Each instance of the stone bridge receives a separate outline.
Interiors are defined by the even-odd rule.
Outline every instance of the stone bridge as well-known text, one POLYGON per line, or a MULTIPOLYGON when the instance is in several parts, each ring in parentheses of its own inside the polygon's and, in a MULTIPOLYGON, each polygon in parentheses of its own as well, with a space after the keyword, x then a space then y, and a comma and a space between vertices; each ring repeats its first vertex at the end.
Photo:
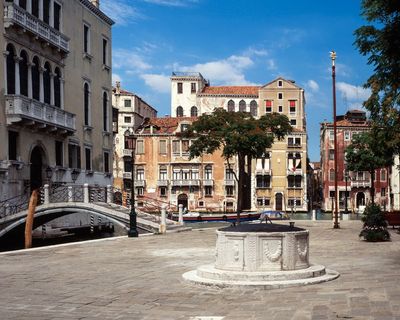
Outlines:
MULTIPOLYGON (((84 185, 62 186, 52 187, 46 185, 39 190, 40 195, 34 217, 34 229, 55 219, 63 216, 75 213, 84 213, 104 218, 128 230, 129 226, 129 199, 123 199, 122 194, 119 190, 114 189, 110 186, 104 187, 95 187, 85 184, 84 185)), ((26 194, 6 200, 0 202, 0 238, 12 231, 16 231, 24 228, 28 210, 29 195, 26 194)), ((166 219, 165 225, 162 223, 160 215, 147 213, 142 210, 135 208, 137 215, 137 227, 152 233, 158 233, 166 231, 179 231, 189 229, 184 227, 181 218, 179 223, 172 220, 166 219)))

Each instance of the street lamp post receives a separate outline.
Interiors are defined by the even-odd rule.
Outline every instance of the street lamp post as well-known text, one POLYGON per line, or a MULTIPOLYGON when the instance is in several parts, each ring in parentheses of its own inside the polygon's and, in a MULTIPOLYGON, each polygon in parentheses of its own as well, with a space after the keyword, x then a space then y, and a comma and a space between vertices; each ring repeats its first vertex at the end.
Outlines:
POLYGON ((128 131, 124 134, 125 138, 126 144, 131 151, 131 203, 131 207, 129 217, 129 226, 128 237, 138 237, 137 222, 137 217, 135 209, 135 194, 134 189, 135 191, 134 176, 135 157, 136 141, 136 136, 135 136, 128 131))
POLYGON ((335 186, 335 198, 334 202, 335 206, 334 213, 334 223, 333 228, 337 229, 340 228, 338 220, 338 182, 337 175, 338 171, 337 154, 337 137, 336 114, 336 102, 335 73, 335 66, 336 52, 331 50, 330 55, 332 62, 332 75, 333 109, 333 113, 334 135, 334 164, 335 180, 334 178, 335 186))

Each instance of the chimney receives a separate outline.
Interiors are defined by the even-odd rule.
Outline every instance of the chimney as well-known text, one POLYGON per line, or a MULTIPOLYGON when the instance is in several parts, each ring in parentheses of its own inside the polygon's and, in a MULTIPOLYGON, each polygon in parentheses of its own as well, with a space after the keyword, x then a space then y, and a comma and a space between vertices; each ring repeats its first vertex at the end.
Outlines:
POLYGON ((120 94, 120 81, 116 81, 116 94, 120 94))
POLYGON ((99 4, 100 0, 90 0, 91 3, 98 8, 99 8, 99 4))

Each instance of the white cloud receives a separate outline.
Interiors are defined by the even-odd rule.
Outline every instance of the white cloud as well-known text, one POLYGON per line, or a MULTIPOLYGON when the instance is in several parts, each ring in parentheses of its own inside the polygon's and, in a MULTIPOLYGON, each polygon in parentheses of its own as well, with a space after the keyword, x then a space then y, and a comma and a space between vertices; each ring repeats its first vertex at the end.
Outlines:
POLYGON ((136 73, 136 72, 150 69, 152 66, 146 62, 143 57, 136 53, 130 50, 122 49, 114 49, 113 52, 113 67, 116 69, 124 69, 132 73, 136 73))
POLYGON ((267 62, 267 69, 272 71, 273 70, 277 70, 277 66, 275 60, 273 59, 268 59, 267 62))
POLYGON ((249 47, 244 53, 245 56, 266 56, 268 55, 268 51, 265 49, 258 49, 251 47, 249 47))
POLYGON ((184 7, 194 3, 196 3, 199 1, 197 0, 143 0, 146 2, 159 5, 177 7, 184 7))
POLYGON ((170 91, 171 86, 170 81, 170 77, 163 74, 141 74, 140 76, 145 82, 145 83, 155 91, 161 93, 169 93, 170 91))
POLYGON ((245 79, 244 70, 254 65, 254 63, 250 57, 244 56, 238 56, 234 55, 224 59, 198 64, 191 66, 184 66, 180 67, 176 65, 176 71, 194 71, 202 73, 202 75, 211 80, 212 83, 218 85, 255 85, 245 79))
POLYGON ((319 86, 317 82, 311 79, 312 80, 308 80, 307 83, 307 87, 310 88, 311 91, 315 92, 319 91, 319 86))
POLYGON ((130 1, 124 0, 104 0, 100 1, 100 9, 105 13, 118 24, 122 25, 126 25, 130 23, 134 22, 144 17, 137 9, 130 4, 130 1))
POLYGON ((364 89, 363 87, 359 86, 352 85, 344 82, 338 82, 337 84, 337 88, 340 93, 341 93, 342 97, 350 101, 364 101, 368 99, 371 93, 369 89, 364 89))

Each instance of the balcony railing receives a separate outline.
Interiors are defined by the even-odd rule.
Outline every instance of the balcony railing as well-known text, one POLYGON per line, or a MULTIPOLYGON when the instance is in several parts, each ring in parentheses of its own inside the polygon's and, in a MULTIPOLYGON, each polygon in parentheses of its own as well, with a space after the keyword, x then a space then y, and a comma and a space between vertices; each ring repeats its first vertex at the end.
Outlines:
POLYGON ((65 53, 69 53, 69 38, 64 35, 57 30, 51 27, 46 23, 40 20, 23 9, 17 5, 13 3, 4 2, 4 26, 7 28, 13 24, 17 24, 27 30, 31 31, 34 35, 39 37, 57 48, 61 50, 65 53))
POLYGON ((270 169, 257 169, 256 167, 255 173, 259 175, 272 175, 272 170, 270 169))
POLYGON ((158 186, 163 187, 167 187, 169 183, 169 181, 167 180, 158 180, 157 183, 158 186))
POLYGON ((144 180, 136 180, 134 181, 135 187, 143 187, 143 189, 146 185, 146 181, 144 180))
POLYGON ((123 172, 123 179, 132 179, 132 176, 131 172, 123 172))
POLYGON ((351 187, 356 187, 354 188, 361 187, 365 187, 363 188, 371 187, 371 181, 369 180, 354 180, 352 181, 351 182, 351 187))
POLYGON ((303 173, 302 169, 298 169, 296 168, 295 170, 289 169, 287 171, 287 175, 302 175, 303 173))
POLYGON ((171 180, 172 186, 200 186, 200 180, 171 180))
POLYGON ((301 148, 301 144, 299 143, 300 144, 294 143, 295 144, 291 143, 287 145, 289 149, 290 148, 301 148))
POLYGON ((50 105, 18 95, 6 95, 6 116, 8 125, 21 123, 19 124, 25 125, 28 120, 30 125, 35 125, 42 129, 48 128, 57 130, 58 128, 63 133, 73 134, 76 128, 76 115, 50 105))
POLYGON ((225 186, 235 186, 235 180, 233 179, 226 179, 225 182, 225 186))
POLYGON ((213 186, 214 184, 214 180, 210 179, 207 179, 203 180, 203 185, 206 186, 213 186))
POLYGON ((128 149, 123 149, 123 156, 127 156, 131 157, 132 155, 132 150, 128 149))

